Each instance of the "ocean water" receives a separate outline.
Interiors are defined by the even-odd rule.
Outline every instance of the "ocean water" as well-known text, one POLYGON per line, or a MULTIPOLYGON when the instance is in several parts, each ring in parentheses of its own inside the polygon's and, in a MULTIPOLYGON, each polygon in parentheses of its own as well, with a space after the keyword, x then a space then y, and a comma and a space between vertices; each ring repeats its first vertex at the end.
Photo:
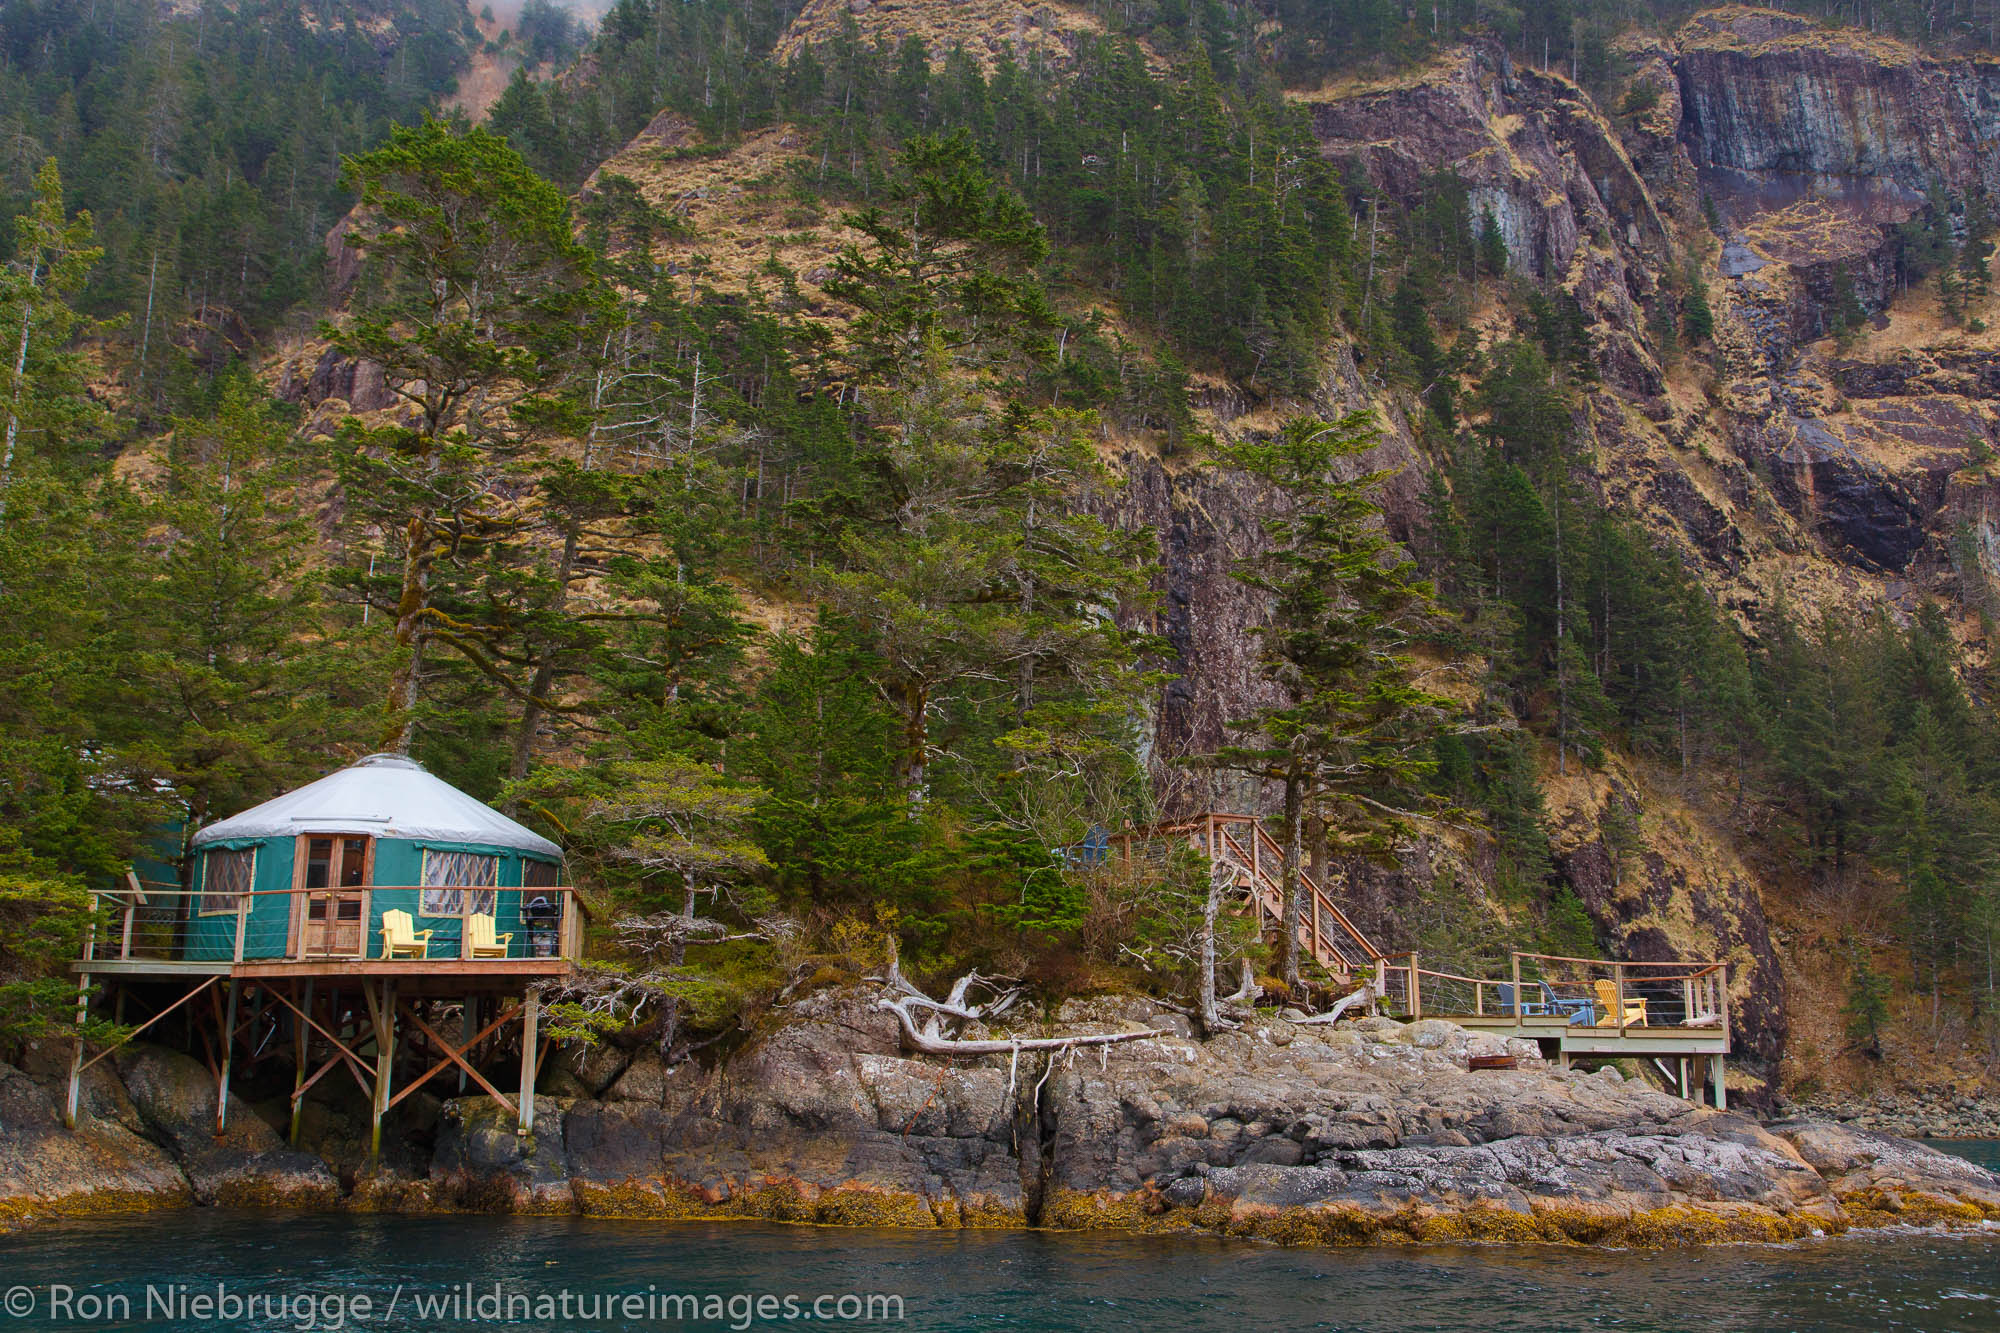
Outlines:
POLYGON ((1979 1139, 1975 1140, 1928 1140, 1930 1146, 1965 1157, 1991 1171, 2000 1172, 2000 1140, 1979 1139))
POLYGON ((1681 1252, 1607 1252, 1541 1246, 1302 1250, 1218 1240, 1019 1233, 920 1233, 726 1224, 669 1225, 554 1219, 255 1214, 195 1210, 48 1226, 0 1238, 0 1331, 99 1327, 156 1330, 747 1329, 828 1325, 911 1330, 1364 1330, 1552 1333, 1568 1329, 1751 1331, 1854 1330, 2000 1330, 2000 1230, 1972 1234, 1890 1233, 1773 1247, 1743 1246, 1681 1252))

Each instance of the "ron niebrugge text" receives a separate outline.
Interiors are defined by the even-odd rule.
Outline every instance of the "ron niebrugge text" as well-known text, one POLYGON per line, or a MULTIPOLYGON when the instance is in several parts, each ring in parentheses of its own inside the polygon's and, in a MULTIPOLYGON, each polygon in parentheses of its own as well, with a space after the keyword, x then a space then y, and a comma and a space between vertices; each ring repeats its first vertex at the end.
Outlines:
POLYGON ((611 1322, 748 1329, 761 1322, 898 1323, 906 1318, 901 1294, 871 1293, 667 1292, 650 1285, 642 1290, 562 1289, 530 1292, 504 1283, 466 1283, 450 1287, 419 1289, 400 1284, 383 1296, 349 1289, 272 1288, 240 1289, 226 1284, 149 1284, 133 1290, 52 1283, 45 1287, 13 1286, 0 1299, 0 1310, 13 1319, 54 1327, 166 1320, 183 1326, 257 1324, 314 1333, 353 1329, 470 1324, 611 1322))

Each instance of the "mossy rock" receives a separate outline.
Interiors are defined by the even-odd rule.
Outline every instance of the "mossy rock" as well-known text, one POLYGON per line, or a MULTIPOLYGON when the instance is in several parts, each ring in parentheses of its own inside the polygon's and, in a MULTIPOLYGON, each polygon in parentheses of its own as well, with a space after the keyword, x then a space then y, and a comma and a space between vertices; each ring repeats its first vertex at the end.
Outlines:
POLYGON ((1854 1227, 1872 1229, 1899 1225, 1920 1226, 1960 1226, 1975 1225, 1999 1213, 1974 1203, 1919 1191, 1898 1191, 1879 1188, 1869 1188, 1840 1195, 1840 1202, 1854 1227))

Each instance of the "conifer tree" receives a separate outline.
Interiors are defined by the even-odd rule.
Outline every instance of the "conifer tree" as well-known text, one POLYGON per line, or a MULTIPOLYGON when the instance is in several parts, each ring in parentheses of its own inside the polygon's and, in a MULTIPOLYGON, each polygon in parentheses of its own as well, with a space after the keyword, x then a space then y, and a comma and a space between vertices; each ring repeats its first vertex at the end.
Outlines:
POLYGON ((1340 475, 1379 440, 1372 415, 1356 412, 1332 423, 1297 417, 1267 441, 1242 441, 1223 447, 1224 460, 1278 489, 1287 507, 1264 522, 1271 549, 1233 570, 1234 576, 1271 597, 1270 621, 1259 629, 1261 671, 1286 697, 1235 724, 1250 738, 1218 750, 1204 762, 1282 785, 1284 795, 1284 914, 1279 966, 1287 986, 1298 986, 1304 821, 1309 810, 1327 819, 1334 851, 1345 854, 1381 852, 1429 804, 1424 782, 1435 766, 1435 742, 1459 714, 1455 702, 1420 685, 1410 649, 1433 615, 1433 592, 1381 528, 1377 494, 1385 472, 1340 475))
POLYGON ((366 587, 362 593, 393 617, 401 660, 391 683, 383 745, 406 752, 414 741, 432 652, 455 655, 510 695, 533 698, 495 656, 507 628, 482 621, 477 603, 452 605, 452 581, 467 562, 514 538, 526 522, 503 479, 549 432, 580 433, 581 423, 560 402, 566 383, 600 341, 596 324, 608 315, 609 299, 589 253, 573 238, 570 206, 560 190, 534 174, 506 141, 480 128, 461 133, 439 121, 396 130, 383 147, 348 161, 346 170, 362 197, 360 220, 346 238, 364 257, 363 281, 349 316, 325 329, 336 350, 380 364, 390 389, 412 412, 406 422, 370 427, 352 419, 343 431, 342 474, 354 509, 377 523, 400 574, 393 589, 366 587))

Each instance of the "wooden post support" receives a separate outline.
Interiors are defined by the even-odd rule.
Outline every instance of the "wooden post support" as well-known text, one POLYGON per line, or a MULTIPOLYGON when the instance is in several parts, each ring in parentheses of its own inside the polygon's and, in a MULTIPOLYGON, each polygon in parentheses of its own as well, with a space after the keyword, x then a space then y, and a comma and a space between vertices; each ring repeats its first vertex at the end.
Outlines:
MULTIPOLYGON (((309 1057, 310 1028, 306 1018, 293 1014, 295 1074, 289 1140, 292 1146, 297 1147, 301 1137, 302 1110, 309 1057)), ((311 1015, 314 1001, 314 980, 309 977, 304 982, 302 1004, 298 1007, 303 1015, 311 1015)))
POLYGON ((1690 1096, 1689 1075, 1689 1061, 1686 1055, 1678 1058, 1678 1086, 1679 1096, 1684 1100, 1688 1100, 1690 1096))
POLYGON ((130 959, 131 947, 136 908, 144 899, 142 884, 134 872, 128 869, 126 876, 128 890, 125 902, 121 939, 120 959, 130 959))
POLYGON ((1419 961, 1417 952, 1413 950, 1409 954, 1409 1006, 1413 1022, 1422 1018, 1422 1008, 1419 961))
POLYGON ((389 1107, 395 1039, 394 987, 391 981, 383 980, 379 1002, 364 979, 363 985, 364 995, 368 999, 377 1039, 377 1064, 371 1120, 371 1160, 380 1161, 382 1122, 389 1107))
POLYGON ((1730 1048, 1730 996, 1727 963, 1718 964, 1716 984, 1718 991, 1718 1006, 1717 1010, 1720 1015, 1720 1029, 1723 1035, 1725 1051, 1730 1048))
POLYGON ((229 1089, 231 1074, 239 982, 232 976, 228 983, 227 997, 220 1035, 221 1047, 217 1080, 217 1100, 214 1133, 220 1137, 226 1130, 229 1089))
POLYGON ((1725 1061, 1721 1054, 1709 1056, 1714 1108, 1719 1111, 1727 1111, 1727 1097, 1725 1079, 1725 1061))
POLYGON ((1510 954, 1512 969, 1512 1004, 1513 1016, 1516 1026, 1520 1025, 1522 1014, 1521 973, 1520 955, 1517 951, 1510 954))
MULTIPOLYGON (((479 1029, 478 1019, 479 1009, 478 996, 469 996, 463 1001, 461 1023, 460 1040, 462 1044, 469 1044, 479 1029)), ((461 1066, 457 1071, 457 1094, 463 1096, 466 1089, 466 1072, 461 1066)))
POLYGON ((533 1134, 539 1011, 539 992, 530 987, 526 993, 523 1015, 522 1051, 518 1133, 522 1135, 533 1134))
POLYGON ((1615 997, 1618 1014, 1618 1033, 1621 1040, 1626 1036, 1627 1020, 1627 1008, 1625 998, 1624 969, 1623 962, 1613 962, 1615 997))

